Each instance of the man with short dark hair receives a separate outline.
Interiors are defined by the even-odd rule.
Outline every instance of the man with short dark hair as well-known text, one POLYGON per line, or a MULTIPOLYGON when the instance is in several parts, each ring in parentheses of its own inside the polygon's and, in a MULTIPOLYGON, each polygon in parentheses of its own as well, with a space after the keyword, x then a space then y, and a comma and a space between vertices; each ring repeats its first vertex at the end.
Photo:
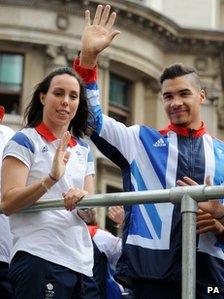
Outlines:
MULTIPOLYGON (((164 108, 170 123, 165 129, 159 131, 150 127, 137 125, 128 127, 103 114, 99 102, 99 93, 96 82, 96 66, 98 54, 110 44, 119 31, 111 29, 117 14, 110 14, 110 7, 98 5, 92 26, 89 11, 85 13, 85 27, 82 39, 82 46, 80 58, 75 61, 74 67, 86 83, 87 94, 96 125, 91 139, 103 153, 121 168, 125 191, 133 191, 170 188, 177 185, 191 185, 196 183, 201 184, 210 180, 215 184, 220 184, 224 182, 224 143, 208 135, 200 114, 201 106, 205 100, 205 93, 201 88, 200 80, 195 70, 178 64, 166 68, 161 76, 161 88, 164 108)), ((179 299, 181 295, 181 216, 179 204, 164 203, 158 204, 133 205, 125 208, 125 223, 123 232, 123 249, 121 257, 118 263, 118 277, 133 287, 135 298, 140 299, 158 298, 163 299, 179 299)), ((200 207, 205 210, 200 211, 198 222, 198 232, 203 234, 198 235, 197 244, 197 299, 211 298, 207 291, 207 287, 217 287, 220 293, 214 298, 221 299, 224 295, 224 246, 219 240, 219 235, 223 235, 223 226, 206 211, 209 211, 210 203, 203 203, 200 207)), ((223 215, 222 205, 216 202, 217 208, 216 218, 223 215)))
POLYGON ((164 69, 163 72, 160 77, 160 84, 162 85, 163 82, 168 79, 174 79, 174 78, 186 75, 191 75, 192 82, 197 88, 201 90, 202 89, 202 85, 201 84, 200 79, 195 69, 191 67, 184 66, 184 65, 180 63, 176 63, 164 69))

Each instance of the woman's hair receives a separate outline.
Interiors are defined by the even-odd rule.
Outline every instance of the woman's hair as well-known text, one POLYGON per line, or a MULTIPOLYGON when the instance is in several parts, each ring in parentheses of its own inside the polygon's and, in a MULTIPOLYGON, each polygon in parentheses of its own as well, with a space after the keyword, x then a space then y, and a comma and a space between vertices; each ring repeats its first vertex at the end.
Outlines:
POLYGON ((81 80, 78 75, 74 72, 72 68, 68 67, 59 67, 54 70, 47 75, 40 83, 36 85, 32 98, 29 104, 25 109, 24 118, 25 127, 35 127, 42 122, 43 114, 43 104, 41 103, 40 96, 41 93, 46 94, 50 86, 52 80, 55 76, 60 75, 67 74, 77 79, 79 83, 80 87, 80 100, 78 108, 76 113, 74 117, 71 121, 69 125, 69 130, 74 136, 78 137, 82 137, 87 131, 88 126, 87 121, 89 114, 85 89, 83 84, 81 80))

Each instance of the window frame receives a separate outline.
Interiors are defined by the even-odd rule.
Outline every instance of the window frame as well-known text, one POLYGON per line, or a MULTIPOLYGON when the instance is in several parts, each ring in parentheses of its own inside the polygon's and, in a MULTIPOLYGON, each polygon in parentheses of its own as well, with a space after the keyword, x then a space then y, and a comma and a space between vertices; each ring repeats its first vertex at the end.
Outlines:
POLYGON ((9 89, 4 88, 4 83, 3 85, 1 80, 0 85, 0 94, 10 96, 10 95, 15 97, 18 96, 18 100, 19 101, 15 100, 12 102, 18 104, 18 105, 16 113, 12 113, 8 111, 7 110, 6 105, 3 104, 5 103, 0 103, 0 105, 4 106, 5 110, 6 110, 6 114, 11 115, 21 116, 22 104, 22 100, 24 84, 25 63, 25 53, 21 52, 13 51, 8 50, 0 49, 0 56, 6 55, 15 56, 17 55, 22 57, 21 70, 21 84, 17 84, 20 85, 19 91, 13 90, 13 88, 9 89))
POLYGON ((126 77, 116 73, 116 72, 110 70, 109 73, 109 86, 108 105, 109 103, 108 112, 109 117, 112 112, 113 115, 117 115, 117 119, 123 118, 126 120, 121 122, 127 125, 130 124, 132 115, 131 114, 132 100, 131 93, 132 95, 133 85, 133 81, 126 77), (128 85, 127 100, 127 106, 125 106, 110 100, 110 89, 111 79, 111 75, 116 77, 119 79, 126 81, 129 86, 128 85))

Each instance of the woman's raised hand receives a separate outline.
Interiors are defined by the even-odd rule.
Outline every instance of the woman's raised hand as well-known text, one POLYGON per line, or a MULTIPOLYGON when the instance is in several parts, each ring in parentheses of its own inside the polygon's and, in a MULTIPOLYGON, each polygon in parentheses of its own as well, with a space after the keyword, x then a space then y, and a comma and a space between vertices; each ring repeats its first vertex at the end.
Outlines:
POLYGON ((68 161, 70 156, 70 152, 67 151, 67 149, 68 143, 71 137, 71 135, 68 131, 64 133, 61 139, 58 147, 56 150, 56 152, 53 161, 51 170, 50 175, 55 181, 59 180, 64 174, 65 173, 66 165, 68 161))

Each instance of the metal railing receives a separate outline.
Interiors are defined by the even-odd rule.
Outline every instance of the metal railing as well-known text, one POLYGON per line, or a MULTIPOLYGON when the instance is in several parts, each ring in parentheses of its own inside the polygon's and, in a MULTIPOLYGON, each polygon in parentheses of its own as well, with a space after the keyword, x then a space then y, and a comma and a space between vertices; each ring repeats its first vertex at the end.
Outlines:
MULTIPOLYGON (((105 194, 100 194, 85 196, 83 200, 77 204, 78 207, 98 207, 118 205, 125 205, 169 202, 176 203, 181 203, 182 223, 182 299, 195 299, 196 293, 196 223, 197 203, 211 199, 215 199, 224 198, 224 186, 216 186, 196 185, 198 186, 174 187, 170 189, 156 190, 132 192, 115 193, 105 194)), ((64 209, 64 203, 62 199, 54 199, 56 200, 39 201, 34 204, 23 211, 25 213, 57 209, 64 209)))

